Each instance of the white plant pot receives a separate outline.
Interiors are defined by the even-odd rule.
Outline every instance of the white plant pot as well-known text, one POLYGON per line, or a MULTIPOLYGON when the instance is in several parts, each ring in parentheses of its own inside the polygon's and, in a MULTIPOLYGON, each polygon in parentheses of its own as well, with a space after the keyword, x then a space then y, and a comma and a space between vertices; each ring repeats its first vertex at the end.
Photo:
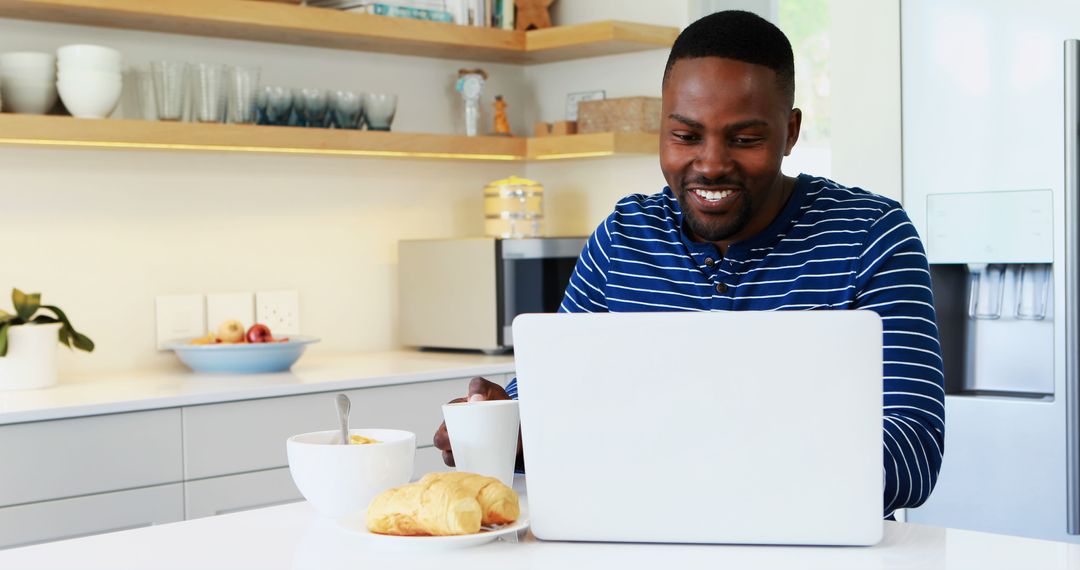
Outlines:
POLYGON ((57 381, 57 352, 60 323, 10 326, 8 330, 8 348, 7 355, 0 358, 0 390, 17 390, 43 388, 55 385, 57 381))

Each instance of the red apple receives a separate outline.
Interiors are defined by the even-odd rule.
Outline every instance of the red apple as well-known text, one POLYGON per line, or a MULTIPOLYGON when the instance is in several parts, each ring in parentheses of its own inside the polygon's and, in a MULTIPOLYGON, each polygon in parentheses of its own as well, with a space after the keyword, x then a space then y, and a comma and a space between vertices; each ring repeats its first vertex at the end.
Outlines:
POLYGON ((273 342, 274 340, 270 328, 263 324, 256 323, 249 328, 246 334, 246 338, 249 343, 260 343, 273 342))

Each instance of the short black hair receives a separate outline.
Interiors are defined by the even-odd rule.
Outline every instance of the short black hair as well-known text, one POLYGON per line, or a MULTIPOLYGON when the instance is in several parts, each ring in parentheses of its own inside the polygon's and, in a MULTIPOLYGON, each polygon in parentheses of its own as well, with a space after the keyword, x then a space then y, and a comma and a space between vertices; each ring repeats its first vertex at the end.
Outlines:
POLYGON ((663 81, 666 82, 675 63, 681 59, 709 57, 719 57, 767 67, 775 72, 778 86, 787 97, 790 104, 794 102, 794 67, 792 47, 788 39, 778 27, 765 19, 751 12, 736 10, 728 10, 710 14, 694 22, 682 31, 673 44, 664 72, 663 81))

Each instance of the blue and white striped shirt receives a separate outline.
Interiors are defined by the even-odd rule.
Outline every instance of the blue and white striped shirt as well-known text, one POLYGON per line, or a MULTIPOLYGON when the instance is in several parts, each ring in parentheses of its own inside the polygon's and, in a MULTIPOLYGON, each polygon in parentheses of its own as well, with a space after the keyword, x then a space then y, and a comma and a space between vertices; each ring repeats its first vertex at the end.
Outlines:
MULTIPOLYGON (((669 187, 653 196, 633 195, 624 198, 587 241, 568 286, 559 312, 869 309, 881 315, 884 334, 884 513, 924 503, 938 479, 944 444, 944 395, 942 363, 925 250, 909 218, 897 202, 856 188, 846 188, 830 180, 800 175, 790 200, 768 228, 747 240, 729 245, 726 257, 712 244, 693 241, 684 233, 679 204, 669 187)), ((506 389, 516 399, 516 379, 506 389)))

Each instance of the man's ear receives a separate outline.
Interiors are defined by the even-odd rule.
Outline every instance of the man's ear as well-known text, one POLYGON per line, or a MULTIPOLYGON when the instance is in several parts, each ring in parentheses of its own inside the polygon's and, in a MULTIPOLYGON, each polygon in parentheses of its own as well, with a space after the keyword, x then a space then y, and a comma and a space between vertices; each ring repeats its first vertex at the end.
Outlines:
POLYGON ((801 119, 802 115, 801 110, 797 108, 793 108, 790 113, 788 121, 787 138, 785 145, 785 149, 784 156, 789 156, 799 137, 801 126, 801 119))

